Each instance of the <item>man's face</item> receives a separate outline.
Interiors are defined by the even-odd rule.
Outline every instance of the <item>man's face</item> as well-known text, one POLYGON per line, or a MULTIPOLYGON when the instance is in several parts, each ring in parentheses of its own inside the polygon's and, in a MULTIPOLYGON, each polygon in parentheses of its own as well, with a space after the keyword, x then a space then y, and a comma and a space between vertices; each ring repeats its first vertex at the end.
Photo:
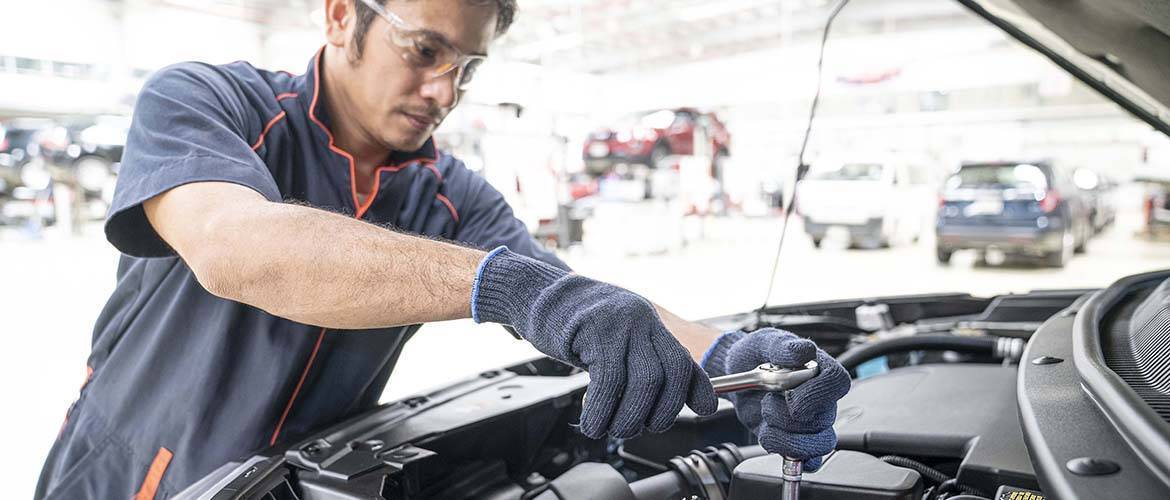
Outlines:
MULTIPOLYGON (((459 100, 460 94, 455 85, 458 69, 436 78, 431 76, 428 70, 414 67, 403 56, 403 51, 410 51, 413 47, 400 47, 390 41, 392 25, 380 16, 375 17, 364 40, 361 57, 357 58, 352 35, 348 38, 349 62, 338 81, 346 108, 346 119, 356 121, 366 136, 394 150, 412 151, 421 147, 459 100)), ((389 0, 384 4, 387 10, 397 15, 414 29, 428 32, 428 39, 438 38, 466 54, 485 54, 494 36, 496 24, 496 10, 492 2, 475 3, 464 0, 389 0)))

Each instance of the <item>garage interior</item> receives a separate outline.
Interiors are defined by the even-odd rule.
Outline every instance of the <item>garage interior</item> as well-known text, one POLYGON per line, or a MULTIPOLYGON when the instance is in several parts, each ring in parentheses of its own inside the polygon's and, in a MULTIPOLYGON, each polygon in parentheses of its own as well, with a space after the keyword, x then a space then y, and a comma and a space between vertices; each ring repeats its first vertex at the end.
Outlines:
MULTIPOLYGON (((499 189, 532 233, 580 273, 628 288, 692 320, 780 304, 952 291, 984 296, 1034 290, 1100 288, 1125 275, 1170 268, 1170 244, 1159 229, 1170 218, 1163 181, 1170 166, 1170 140, 956 2, 936 0, 851 0, 834 22, 818 73, 821 34, 835 2, 827 0, 521 0, 516 24, 492 48, 475 87, 435 134, 436 141, 499 189), (1062 196, 1093 198, 1093 217, 1080 250, 1058 266, 993 247, 957 251, 940 263, 937 221, 947 206, 947 182, 963 164, 1003 162, 1015 166, 1048 163, 1072 182, 1062 196), (877 164, 879 192, 812 188, 838 167, 877 164), (831 215, 872 207, 885 215, 896 204, 911 217, 879 220, 876 239, 866 240, 842 225, 863 225, 876 215, 831 215), (809 189, 793 186, 805 139, 809 189), (612 144, 640 142, 645 150, 618 157, 612 144), (807 139, 810 106, 819 92, 818 108, 807 139)), ((306 0, 72 0, 65 2, 18 2, 3 6, 6 27, 0 33, 0 131, 31 130, 63 145, 65 163, 90 157, 95 173, 65 179, 47 168, 0 181, 0 286, 10 357, 0 368, 0 395, 24 402, 28 410, 5 415, 20 453, 3 458, 17 485, 13 498, 26 497, 84 372, 93 323, 113 288, 118 252, 105 241, 101 224, 115 184, 119 153, 104 156, 88 145, 124 142, 138 89, 155 71, 187 59, 221 64, 242 59, 263 68, 300 74, 323 40, 322 2, 306 0)), ((391 401, 539 354, 498 327, 465 320, 426 325, 407 347, 382 399, 391 401)), ((0 169, 21 166, 5 141, 0 169)))

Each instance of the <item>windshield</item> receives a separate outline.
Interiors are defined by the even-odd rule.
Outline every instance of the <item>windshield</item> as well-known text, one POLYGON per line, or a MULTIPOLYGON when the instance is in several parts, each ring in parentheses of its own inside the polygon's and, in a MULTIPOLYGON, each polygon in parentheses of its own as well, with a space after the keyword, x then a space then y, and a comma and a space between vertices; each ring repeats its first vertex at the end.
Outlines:
POLYGON ((1012 188, 1042 191, 1047 189, 1048 183, 1046 174, 1040 167, 1030 164, 974 164, 963 166, 960 171, 948 179, 946 186, 948 190, 985 188, 1002 189, 1012 188))
POLYGON ((816 180, 872 181, 881 180, 883 171, 883 165, 874 163, 848 163, 834 168, 822 170, 813 170, 809 175, 807 179, 816 180))
POLYGON ((663 110, 647 114, 639 118, 638 124, 645 127, 660 129, 668 128, 675 121, 675 112, 668 110, 663 110))

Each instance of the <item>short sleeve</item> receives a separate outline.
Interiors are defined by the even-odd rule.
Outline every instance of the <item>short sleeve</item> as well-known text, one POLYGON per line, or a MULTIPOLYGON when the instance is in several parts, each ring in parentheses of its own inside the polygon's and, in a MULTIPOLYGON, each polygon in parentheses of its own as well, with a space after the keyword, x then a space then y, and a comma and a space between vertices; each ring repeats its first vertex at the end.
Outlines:
POLYGON ((461 219, 455 237, 457 241, 464 242, 480 248, 489 249, 505 245, 512 251, 547 263, 565 270, 571 270, 569 266, 535 240, 528 231, 524 223, 515 217, 512 210, 501 193, 492 186, 482 177, 469 170, 457 160, 445 184, 449 186, 458 184, 458 196, 451 198, 458 206, 461 219))
POLYGON ((162 69, 144 85, 137 100, 113 199, 105 228, 106 237, 120 252, 137 257, 168 257, 176 254, 156 232, 146 218, 142 203, 173 188, 189 183, 214 181, 235 183, 253 189, 271 201, 281 201, 282 197, 270 171, 245 140, 245 133, 255 126, 250 122, 255 121, 237 90, 239 84, 221 68, 195 63, 185 63, 162 69))

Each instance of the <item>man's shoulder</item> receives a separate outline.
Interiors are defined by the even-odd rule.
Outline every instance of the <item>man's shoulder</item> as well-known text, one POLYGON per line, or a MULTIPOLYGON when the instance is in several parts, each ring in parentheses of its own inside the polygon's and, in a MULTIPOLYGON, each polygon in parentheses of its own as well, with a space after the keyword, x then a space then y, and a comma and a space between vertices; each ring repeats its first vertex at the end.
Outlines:
POLYGON ((192 94, 210 93, 220 96, 234 96, 245 101, 267 97, 270 101, 274 95, 291 90, 294 85, 295 76, 285 72, 277 72, 260 69, 245 61, 240 61, 219 65, 196 61, 186 61, 167 66, 154 73, 142 89, 168 93, 192 94))

